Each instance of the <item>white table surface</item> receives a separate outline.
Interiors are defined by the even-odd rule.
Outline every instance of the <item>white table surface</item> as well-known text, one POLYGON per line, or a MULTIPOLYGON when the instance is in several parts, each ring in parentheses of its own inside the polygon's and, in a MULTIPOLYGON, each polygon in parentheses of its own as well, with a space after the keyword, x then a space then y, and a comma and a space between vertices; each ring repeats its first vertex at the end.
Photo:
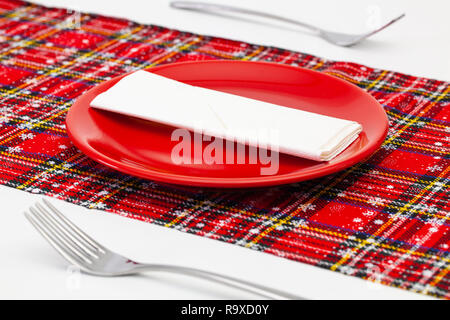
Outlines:
MULTIPOLYGON (((450 44, 448 40, 450 3, 444 0, 427 2, 411 0, 387 1, 344 1, 320 0, 310 1, 228 0, 224 3, 256 8, 295 18, 331 29, 351 32, 364 31, 370 26, 403 12, 408 15, 405 19, 359 46, 350 49, 333 46, 304 32, 273 25, 259 24, 170 9, 166 0, 139 1, 93 0, 42 0, 36 2, 51 6, 60 6, 84 11, 124 17, 145 23, 150 23, 188 31, 242 40, 254 43, 271 45, 309 53, 331 59, 359 62, 373 67, 389 69, 415 75, 450 81, 450 44)), ((103 244, 138 261, 179 264, 211 270, 257 282, 312 299, 426 299, 430 297, 390 287, 371 283, 367 281, 280 258, 274 256, 129 219, 99 211, 89 210, 53 199, 54 204, 63 210, 73 220, 103 244)), ((2 255, 0 271, 0 298, 119 299, 253 299, 258 297, 240 291, 185 277, 160 273, 141 276, 109 279, 84 275, 68 265, 25 220, 22 212, 41 197, 0 185, 1 212, 0 217, 0 251, 2 255)))

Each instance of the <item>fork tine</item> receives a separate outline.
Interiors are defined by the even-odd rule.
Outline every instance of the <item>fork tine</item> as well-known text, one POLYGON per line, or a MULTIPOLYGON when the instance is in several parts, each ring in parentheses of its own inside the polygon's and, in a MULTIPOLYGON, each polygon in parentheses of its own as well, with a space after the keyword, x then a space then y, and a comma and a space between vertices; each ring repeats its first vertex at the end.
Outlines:
POLYGON ((61 244, 61 242, 57 240, 54 236, 43 227, 39 223, 35 216, 25 211, 24 214, 27 219, 33 226, 61 256, 71 263, 78 266, 83 267, 86 263, 82 260, 69 249, 65 246, 61 244))
POLYGON ((62 237, 71 245, 77 250, 84 254, 88 255, 94 258, 99 258, 98 254, 94 253, 98 250, 91 248, 87 245, 69 230, 60 222, 54 217, 52 213, 48 211, 38 203, 36 203, 36 208, 31 207, 30 211, 36 215, 38 215, 45 220, 51 229, 56 233, 62 237))
POLYGON ((67 239, 59 230, 54 227, 51 223, 32 207, 30 207, 29 211, 38 222, 39 222, 40 226, 46 230, 48 234, 52 236, 54 240, 58 242, 60 246, 64 246, 68 250, 69 250, 87 263, 91 264, 93 262, 88 258, 88 254, 85 251, 75 244, 67 239))
POLYGON ((94 248, 104 253, 106 253, 107 249, 106 249, 101 245, 76 226, 76 225, 67 218, 56 208, 48 201, 46 199, 42 199, 44 204, 60 219, 60 221, 64 222, 70 230, 76 234, 94 248))

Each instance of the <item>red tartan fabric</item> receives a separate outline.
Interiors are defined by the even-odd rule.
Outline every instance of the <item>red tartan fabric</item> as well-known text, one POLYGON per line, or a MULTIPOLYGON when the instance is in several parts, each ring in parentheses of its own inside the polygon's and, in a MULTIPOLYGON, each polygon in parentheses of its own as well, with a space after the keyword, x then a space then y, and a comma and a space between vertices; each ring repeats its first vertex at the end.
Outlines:
POLYGON ((21 190, 55 197, 90 208, 100 209, 187 232, 227 242, 377 282, 438 297, 450 298, 449 213, 449 142, 450 132, 449 83, 366 67, 355 63, 329 61, 306 54, 173 30, 151 25, 141 25, 130 21, 90 14, 78 15, 62 9, 47 8, 22 1, 0 0, 0 183, 21 190), (318 70, 344 79, 366 90, 383 105, 390 119, 389 135, 381 148, 368 160, 344 171, 316 180, 270 188, 227 192, 174 186, 140 179, 114 171, 89 159, 73 146, 67 136, 64 124, 67 111, 78 96, 98 83, 127 72, 166 63, 204 59, 232 59, 269 61, 318 70))

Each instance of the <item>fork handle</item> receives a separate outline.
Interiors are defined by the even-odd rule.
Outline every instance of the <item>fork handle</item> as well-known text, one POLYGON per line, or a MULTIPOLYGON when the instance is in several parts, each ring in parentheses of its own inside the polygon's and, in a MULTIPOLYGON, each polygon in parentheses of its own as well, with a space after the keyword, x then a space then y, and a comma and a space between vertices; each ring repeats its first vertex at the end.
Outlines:
POLYGON ((152 271, 156 271, 173 273, 186 275, 207 280, 225 285, 262 296, 271 299, 276 299, 303 300, 304 298, 285 292, 247 281, 212 272, 202 270, 198 269, 178 266, 153 264, 150 265, 146 264, 137 264, 134 270, 139 272, 152 271))
POLYGON ((309 24, 291 19, 273 14, 268 13, 249 9, 235 7, 226 5, 212 4, 201 2, 174 1, 173 1, 169 5, 174 8, 181 9, 213 13, 222 11, 235 13, 252 15, 275 20, 281 21, 287 23, 293 24, 299 26, 309 29, 315 32, 320 32, 321 29, 309 24))

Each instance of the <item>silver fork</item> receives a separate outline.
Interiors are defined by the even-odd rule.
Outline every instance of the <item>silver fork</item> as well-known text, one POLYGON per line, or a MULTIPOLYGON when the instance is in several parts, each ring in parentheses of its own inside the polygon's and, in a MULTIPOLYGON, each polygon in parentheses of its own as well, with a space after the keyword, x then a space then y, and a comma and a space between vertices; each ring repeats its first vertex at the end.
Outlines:
POLYGON ((254 10, 224 5, 206 3, 202 2, 173 1, 169 5, 174 8, 204 12, 208 13, 227 12, 252 15, 277 20, 306 28, 314 32, 318 36, 333 44, 346 47, 354 45, 371 36, 388 27, 405 16, 405 13, 393 19, 384 25, 376 29, 366 33, 360 34, 351 34, 329 31, 309 24, 273 14, 254 10))
POLYGON ((79 228, 50 203, 44 198, 42 204, 38 202, 24 213, 29 221, 54 248, 69 262, 77 266, 86 273, 98 276, 105 276, 110 277, 136 274, 147 271, 158 271, 182 274, 212 281, 226 285, 259 295, 271 299, 302 299, 302 298, 288 293, 243 280, 203 270, 173 265, 151 264, 147 264, 139 263, 116 253, 106 248, 94 240, 79 228))

